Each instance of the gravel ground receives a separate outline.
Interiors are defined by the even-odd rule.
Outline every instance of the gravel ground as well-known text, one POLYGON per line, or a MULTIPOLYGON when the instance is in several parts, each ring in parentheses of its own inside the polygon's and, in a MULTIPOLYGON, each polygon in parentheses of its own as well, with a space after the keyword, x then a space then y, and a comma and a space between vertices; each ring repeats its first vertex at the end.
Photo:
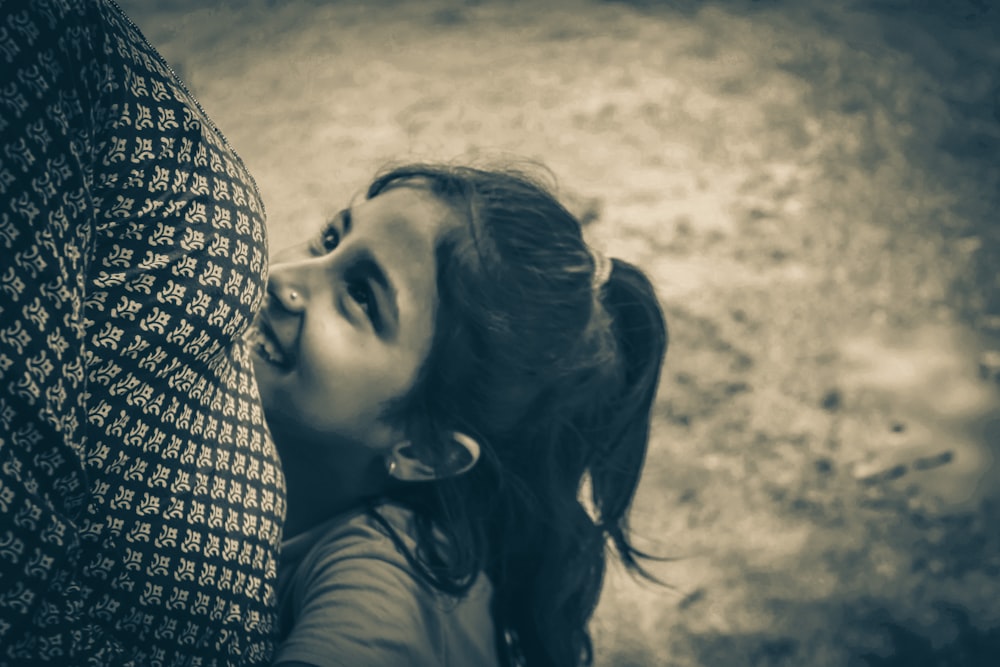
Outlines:
POLYGON ((218 2, 119 0, 180 73, 254 172, 268 206, 272 251, 300 240, 390 161, 521 156, 547 163, 595 243, 644 267, 657 282, 672 328, 672 342, 657 409, 652 448, 633 518, 640 543, 672 559, 652 566, 668 586, 642 585, 613 570, 594 623, 598 665, 728 666, 733 665, 1000 665, 1000 340, 1000 160, 1000 40, 998 11, 984 1, 632 2, 495 0, 218 2))

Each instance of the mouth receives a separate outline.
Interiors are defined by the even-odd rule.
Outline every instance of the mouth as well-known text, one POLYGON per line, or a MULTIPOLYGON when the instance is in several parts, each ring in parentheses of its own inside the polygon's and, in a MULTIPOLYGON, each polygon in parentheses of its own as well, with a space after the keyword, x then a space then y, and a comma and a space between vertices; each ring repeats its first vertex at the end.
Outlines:
POLYGON ((286 352, 278 340, 263 311, 258 316, 254 323, 247 332, 247 340, 253 353, 265 361, 283 370, 290 370, 293 360, 290 354, 286 352))

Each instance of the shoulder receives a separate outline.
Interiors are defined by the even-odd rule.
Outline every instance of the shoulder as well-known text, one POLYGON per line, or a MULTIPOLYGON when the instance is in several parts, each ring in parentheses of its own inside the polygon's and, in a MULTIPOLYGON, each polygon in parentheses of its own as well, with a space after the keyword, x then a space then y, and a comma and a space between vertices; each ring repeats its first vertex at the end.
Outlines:
MULTIPOLYGON (((345 610, 355 613, 357 607, 371 608, 380 605, 379 600, 393 600, 393 609, 401 616, 406 612, 402 607, 412 607, 425 592, 389 532, 394 530, 409 550, 414 546, 399 518, 406 518, 395 508, 391 508, 385 525, 369 512, 360 511, 338 517, 284 543, 279 570, 279 596, 283 618, 289 610, 289 624, 301 629, 304 618, 335 615, 345 610)), ((382 506, 378 515, 385 518, 386 512, 382 506)))
POLYGON ((300 580, 322 578, 326 572, 344 567, 371 566, 364 561, 372 560, 396 567, 406 567, 405 558, 394 543, 390 529, 402 540, 407 548, 413 548, 414 544, 408 529, 409 513, 401 508, 383 505, 377 509, 378 517, 369 511, 359 510, 341 515, 287 541, 283 545, 281 569, 283 574, 300 580))
POLYGON ((284 638, 277 654, 276 663, 300 661, 307 664, 322 665, 434 664, 433 654, 426 640, 422 611, 429 594, 417 580, 405 560, 376 518, 364 512, 338 518, 287 544, 279 586, 279 600, 284 638), (286 556, 297 562, 288 563, 286 556))

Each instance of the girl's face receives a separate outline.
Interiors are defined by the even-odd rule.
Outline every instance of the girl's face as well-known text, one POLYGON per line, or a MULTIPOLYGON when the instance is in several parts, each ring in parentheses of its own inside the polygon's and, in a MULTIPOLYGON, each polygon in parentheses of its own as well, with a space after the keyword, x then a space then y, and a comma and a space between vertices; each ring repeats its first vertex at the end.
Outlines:
POLYGON ((452 209, 420 187, 398 186, 339 213, 313 240, 279 254, 271 268, 267 298, 250 334, 255 371, 266 415, 279 448, 339 444, 381 450, 392 445, 399 436, 378 418, 387 401, 402 396, 412 385, 430 347, 437 302, 435 248, 442 231, 460 222, 452 209))

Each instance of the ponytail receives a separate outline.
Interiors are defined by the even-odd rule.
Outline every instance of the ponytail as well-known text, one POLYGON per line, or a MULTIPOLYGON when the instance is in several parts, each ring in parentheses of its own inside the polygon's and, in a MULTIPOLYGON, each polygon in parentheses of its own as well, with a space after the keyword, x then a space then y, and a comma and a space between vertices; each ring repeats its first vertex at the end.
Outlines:
POLYGON ((613 543, 620 558, 629 570, 645 574, 636 558, 645 556, 629 542, 628 512, 636 492, 647 449, 651 413, 668 344, 668 330, 652 285, 643 273, 631 264, 614 259, 614 268, 603 291, 602 302, 610 317, 612 330, 618 346, 624 378, 622 391, 608 401, 606 433, 607 441, 589 468, 592 502, 598 513, 599 524, 613 543))
MULTIPOLYGON (((631 544, 627 514, 635 495, 647 451, 651 413, 668 342, 667 326, 652 285, 639 268, 615 259, 608 281, 599 288, 593 315, 605 332, 578 354, 598 361, 598 367, 583 368, 563 381, 562 388, 537 399, 538 414, 525 416, 518 431, 533 455, 507 464, 509 477, 522 481, 531 494, 497 493, 507 501, 507 523, 493 523, 492 549, 487 570, 495 584, 494 617, 506 633, 506 665, 549 666, 590 665, 594 652, 587 626, 598 602, 606 567, 606 550, 609 540, 627 570, 653 580, 639 561, 649 557, 631 544), (589 478, 589 499, 579 496, 584 478, 589 478), (532 432, 532 422, 543 426, 532 432)), ((497 445, 506 449, 516 446, 507 441, 497 445)))

